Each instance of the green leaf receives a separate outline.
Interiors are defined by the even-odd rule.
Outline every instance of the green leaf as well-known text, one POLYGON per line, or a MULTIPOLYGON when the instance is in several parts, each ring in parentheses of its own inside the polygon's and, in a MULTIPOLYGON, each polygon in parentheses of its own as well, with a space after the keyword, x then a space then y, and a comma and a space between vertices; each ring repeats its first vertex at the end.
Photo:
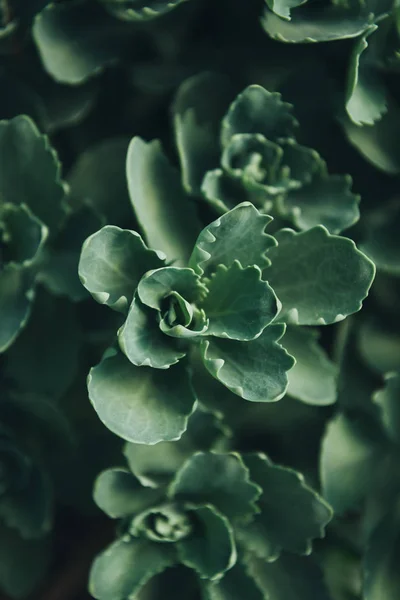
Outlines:
POLYGON ((395 443, 400 443, 400 373, 391 373, 385 376, 385 387, 374 394, 374 401, 380 408, 382 421, 388 435, 395 443))
POLYGON ((33 304, 32 313, 26 327, 8 351, 5 367, 5 374, 16 382, 19 389, 56 400, 60 398, 72 384, 78 372, 81 346, 81 333, 74 307, 71 303, 55 298, 40 288, 33 304))
POLYGON ((268 256, 273 264, 265 271, 264 276, 269 282, 283 305, 278 319, 289 323, 307 325, 331 324, 342 320, 347 316, 361 309, 363 299, 367 296, 375 274, 375 268, 372 262, 361 252, 356 247, 352 240, 338 236, 330 235, 324 226, 318 226, 299 234, 289 229, 283 229, 275 236, 279 245, 269 250, 268 256))
POLYGON ((211 505, 192 507, 190 511, 196 523, 192 534, 178 543, 178 554, 182 563, 186 566, 194 569, 202 579, 218 580, 236 563, 236 550, 233 531, 228 519, 220 513, 211 505))
POLYGON ((201 228, 196 215, 193 202, 184 192, 181 186, 178 172, 169 164, 168 160, 163 152, 159 140, 147 143, 138 137, 134 137, 130 144, 127 157, 127 170, 128 186, 132 204, 147 241, 150 246, 165 253, 169 261, 174 261, 178 264, 185 264, 189 257, 198 234, 201 228))
POLYGON ((291 9, 298 7, 307 2, 309 0, 266 0, 267 5, 270 9, 272 11, 277 15, 282 18, 290 20, 291 16, 291 9))
POLYGON ((73 301, 77 302, 87 298, 88 294, 78 277, 78 268, 82 245, 86 239, 103 225, 103 221, 91 209, 82 207, 75 212, 69 214, 60 232, 50 245, 42 263, 37 279, 41 283, 52 293, 58 296, 66 296, 73 301))
POLYGON ((107 138, 91 146, 80 154, 68 174, 67 181, 69 187, 68 204, 76 211, 88 205, 99 215, 104 215, 107 224, 123 227, 132 220, 132 209, 129 197, 126 176, 125 161, 130 138, 126 136, 107 138))
POLYGON ((373 473, 377 472, 385 454, 385 447, 381 436, 375 429, 370 427, 367 422, 350 420, 345 415, 339 415, 329 423, 324 437, 321 452, 321 475, 322 487, 324 496, 338 514, 355 507, 362 501, 374 484, 373 473))
POLYGON ((213 506, 230 520, 245 520, 258 511, 255 504, 261 492, 260 488, 249 480, 249 472, 239 455, 234 453, 218 454, 210 452, 198 452, 191 456, 184 464, 177 473, 169 488, 169 496, 177 501, 200 505, 209 504, 213 506))
POLYGON ((376 121, 380 119, 387 109, 386 100, 386 90, 384 82, 377 69, 377 64, 382 53, 379 42, 380 38, 378 26, 374 24, 367 28, 357 41, 355 45, 351 56, 348 77, 346 97, 346 109, 349 116, 356 125, 371 125, 376 121), (371 40, 367 41, 371 35, 371 40))
POLYGON ((335 7, 316 4, 310 2, 308 7, 293 12, 290 21, 281 18, 266 8, 261 23, 263 28, 272 39, 289 43, 302 43, 325 42, 356 37, 364 32, 371 23, 371 15, 367 12, 363 14, 355 14, 347 9, 339 10, 335 7))
POLYGON ((162 441, 178 440, 186 429, 188 418, 193 410, 195 399, 187 371, 182 362, 167 370, 158 370, 146 367, 135 367, 121 353, 105 359, 90 371, 88 382, 89 397, 101 421, 114 433, 128 441, 150 445, 162 441))
POLYGON ((90 572, 89 587, 90 594, 98 600, 126 600, 130 598, 134 598, 147 581, 176 562, 175 548, 169 544, 162 544, 134 538, 122 538, 114 543, 95 559, 90 572))
POLYGON ((268 600, 309 600, 314 597, 320 600, 332 600, 325 585, 322 572, 312 558, 295 556, 290 554, 283 553, 277 561, 270 562, 254 557, 246 558, 248 573, 263 592, 268 600))
POLYGON ((243 202, 249 202, 261 208, 266 212, 270 211, 272 207, 271 197, 264 187, 256 186, 249 186, 240 178, 231 176, 221 169, 215 169, 206 173, 201 188, 201 192, 205 197, 209 203, 219 214, 223 214, 243 202))
POLYGON ((187 0, 159 0, 100 0, 110 12, 119 18, 128 21, 148 21, 168 13, 187 0))
POLYGON ((208 276, 221 264, 230 267, 236 259, 244 267, 255 265, 263 268, 269 264, 269 260, 266 256, 267 249, 276 245, 275 238, 265 233, 265 227, 272 221, 271 217, 262 214, 251 204, 246 202, 239 205, 213 222, 203 229, 198 238, 189 261, 189 266, 198 274, 208 276))
POLYGON ((386 204, 371 214, 370 219, 363 224, 366 226, 366 238, 361 248, 374 262, 378 269, 395 276, 400 276, 400 243, 398 235, 400 224, 400 206, 396 200, 389 204, 386 204))
POLYGON ((199 306, 204 310, 209 320, 209 326, 207 330, 207 335, 213 335, 218 337, 246 341, 252 340, 259 336, 263 329, 272 322, 279 310, 279 303, 272 289, 267 282, 263 281, 261 270, 256 266, 242 267, 239 261, 234 261, 230 267, 219 265, 208 283, 208 294, 204 300, 199 306))
POLYGON ((380 170, 391 175, 400 173, 400 111, 398 105, 388 98, 386 114, 372 125, 367 127, 361 127, 357 125, 349 118, 342 118, 341 122, 348 140, 367 161, 375 167, 380 170))
POLYGON ((331 519, 333 514, 328 504, 313 490, 306 484, 302 475, 294 470, 275 465, 263 454, 244 454, 243 459, 250 472, 251 480, 263 490, 261 497, 257 501, 260 511, 254 518, 252 522, 240 530, 239 537, 249 550, 253 552, 260 558, 270 561, 276 560, 283 550, 304 555, 310 554, 312 549, 312 539, 325 536, 324 529, 331 519))
POLYGON ((198 407, 189 419, 187 430, 178 441, 170 442, 163 442, 150 446, 129 443, 125 445, 124 453, 132 472, 143 485, 154 487, 161 486, 170 480, 186 459, 195 451, 212 449, 221 441, 229 437, 230 431, 225 427, 220 417, 209 411, 198 407))
POLYGON ((118 468, 115 468, 104 471, 97 477, 93 493, 94 500, 101 510, 113 519, 131 516, 143 511, 159 499, 159 492, 149 488, 144 488, 135 476, 126 469, 118 468))
POLYGON ((141 301, 146 305, 157 310, 161 310, 162 306, 162 301, 172 292, 177 292, 186 300, 190 303, 196 303, 203 296, 207 293, 207 289, 193 269, 187 268, 165 267, 153 271, 143 277, 138 286, 138 295, 141 301))
POLYGON ((160 329, 156 312, 143 305, 135 297, 131 304, 127 318, 124 324, 118 332, 118 340, 120 348, 128 358, 130 362, 139 367, 144 366, 160 369, 166 369, 177 362, 185 356, 186 352, 179 349, 172 339, 166 336, 160 329))
POLYGON ((378 525, 369 539, 364 559, 364 574, 363 597, 367 600, 397 600, 400 593, 400 579, 398 569, 398 557, 400 552, 399 517, 399 509, 397 507, 392 509, 378 525))
POLYGON ((57 226, 64 213, 63 201, 64 197, 64 190, 61 178, 61 170, 57 155, 50 145, 47 136, 41 134, 32 120, 26 116, 18 116, 8 121, 0 121, 0 196, 3 202, 18 204, 24 203, 36 217, 51 229, 57 226))
POLYGON ((258 85, 251 85, 240 94, 231 105, 221 124, 221 138, 223 146, 226 146, 233 136, 237 134, 261 134, 268 140, 274 142, 280 138, 291 137, 298 124, 292 113, 293 106, 282 101, 279 93, 269 91, 258 85))
POLYGON ((25 597, 32 593, 44 577, 51 562, 51 544, 49 538, 44 538, 37 540, 26 540, 22 539, 17 531, 7 527, 2 522, 0 525, 0 588, 9 596, 15 598, 20 598, 25 597))
POLYGON ((216 73, 204 72, 193 76, 184 81, 179 88, 172 107, 175 136, 181 166, 183 186, 188 192, 199 194, 203 178, 205 174, 220 163, 220 152, 219 137, 220 123, 233 96, 233 86, 227 77, 216 73))
POLYGON ((114 63, 128 45, 133 32, 131 27, 124 23, 113 19, 99 3, 82 0, 75 0, 65 4, 53 3, 49 4, 37 15, 32 27, 32 34, 45 70, 58 82, 71 85, 81 84, 90 77, 101 73, 107 65, 114 63))
POLYGON ((281 343, 290 354, 295 357, 296 363, 288 373, 289 384, 287 391, 291 396, 308 404, 319 406, 325 406, 334 403, 337 395, 336 382, 338 369, 334 363, 330 361, 326 353, 318 343, 318 333, 313 330, 295 326, 287 328, 281 343))
POLYGON ((40 220, 35 217, 27 206, 23 204, 18 205, 14 204, 0 204, 0 242, 2 245, 2 254, 0 261, 5 263, 12 262, 28 266, 32 265, 35 261, 39 257, 44 244, 48 236, 48 229, 40 220))
POLYGON ((324 226, 332 233, 339 233, 355 224, 359 219, 359 196, 351 192, 352 180, 350 176, 332 175, 325 174, 321 176, 317 176, 311 183, 298 189, 290 190, 288 194, 282 196, 279 202, 279 209, 282 215, 290 219, 296 227, 302 230, 306 230, 320 224, 324 226))
POLYGON ((216 583, 208 583, 204 585, 205 596, 205 600, 242 600, 246 597, 246 600, 270 600, 268 596, 264 595, 251 576, 247 572, 246 568, 240 563, 236 563, 236 565, 226 573, 222 579, 216 583))
POLYGON ((84 286, 100 304, 105 304, 121 312, 126 312, 133 298, 134 293, 142 276, 148 271, 161 266, 163 255, 147 248, 139 234, 135 231, 125 230, 115 226, 105 226, 99 231, 91 235, 84 243, 79 263, 79 276, 84 286))
POLYGON ((288 377, 287 372, 294 365, 295 361, 278 342, 284 334, 285 327, 281 325, 271 325, 265 329, 258 338, 246 343, 228 339, 213 338, 202 342, 201 349, 203 362, 209 372, 224 385, 236 394, 252 402, 273 402, 282 398, 286 392, 288 384, 288 377))
POLYGON ((32 301, 34 297, 32 274, 28 272, 22 267, 10 264, 0 271, 0 321, 2 325, 0 329, 0 353, 8 349, 17 337, 22 328, 26 325, 30 313, 32 301))

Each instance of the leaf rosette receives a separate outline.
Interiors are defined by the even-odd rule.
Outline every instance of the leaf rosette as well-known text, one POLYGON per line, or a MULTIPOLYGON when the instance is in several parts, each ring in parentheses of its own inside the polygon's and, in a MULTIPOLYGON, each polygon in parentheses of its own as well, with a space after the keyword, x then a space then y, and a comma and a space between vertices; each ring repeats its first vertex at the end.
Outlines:
POLYGON ((143 487, 128 469, 111 469, 100 474, 96 482, 94 496, 99 507, 113 518, 121 519, 122 536, 95 559, 91 568, 90 591, 97 600, 118 599, 135 596, 146 582, 169 567, 181 564, 195 571, 201 589, 212 597, 232 569, 241 569, 245 563, 255 559, 265 563, 277 560, 284 549, 304 555, 310 551, 312 538, 324 536, 324 528, 332 516, 330 508, 311 488, 307 487, 299 474, 274 464, 264 455, 241 455, 234 453, 197 452, 188 457, 163 487, 143 487), (290 518, 290 534, 286 519, 291 511, 290 503, 295 497, 301 509, 301 516, 295 511, 290 518), (282 502, 282 485, 285 489, 286 502, 282 502))
POLYGON ((174 120, 177 144, 181 162, 183 183, 189 192, 203 195, 219 213, 225 212, 245 199, 253 203, 264 212, 290 220, 298 229, 305 230, 319 224, 326 226, 334 234, 353 225, 359 218, 358 197, 351 192, 352 179, 348 176, 331 175, 323 158, 313 149, 299 144, 295 137, 298 124, 293 114, 293 105, 283 102, 279 93, 272 93, 258 85, 250 85, 231 103, 221 120, 214 116, 211 101, 208 112, 196 100, 207 93, 211 78, 203 74, 192 78, 182 84, 177 96, 174 108, 174 120), (220 164, 216 169, 212 166, 219 153, 220 164), (213 133, 219 128, 219 141, 213 133))

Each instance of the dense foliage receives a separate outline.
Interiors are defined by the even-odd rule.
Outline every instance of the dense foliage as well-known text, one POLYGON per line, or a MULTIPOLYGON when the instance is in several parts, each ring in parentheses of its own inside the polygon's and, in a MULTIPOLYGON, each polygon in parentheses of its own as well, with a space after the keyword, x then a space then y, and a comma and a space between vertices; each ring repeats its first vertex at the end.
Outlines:
POLYGON ((400 557, 400 480, 396 463, 400 455, 400 203, 400 4, 395 0, 56 0, 3 0, 0 4, 0 332, 0 599, 55 600, 159 600, 174 597, 195 600, 399 600, 400 590, 397 563, 400 557))

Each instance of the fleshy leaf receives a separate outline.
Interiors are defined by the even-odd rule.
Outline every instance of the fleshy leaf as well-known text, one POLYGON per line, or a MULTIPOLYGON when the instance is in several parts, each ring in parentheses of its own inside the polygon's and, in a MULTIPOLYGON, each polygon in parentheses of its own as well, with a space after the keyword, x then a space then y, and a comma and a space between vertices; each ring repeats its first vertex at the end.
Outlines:
POLYGON ((236 394, 252 402, 273 402, 282 398, 287 390, 288 382, 287 372, 294 365, 295 361, 278 342, 284 334, 285 329, 284 325, 271 325, 265 329, 259 337, 246 343, 228 339, 214 338, 202 342, 201 349, 204 364, 209 372, 224 385, 236 394))
POLYGON ((230 267, 236 259, 244 267, 255 265, 263 268, 269 264, 266 254, 267 250, 276 244, 275 238, 265 233, 265 228, 272 219, 268 215, 263 215, 251 204, 246 202, 239 205, 204 228, 197 240, 189 262, 194 271, 200 275, 204 274, 208 277, 221 264, 230 267))
POLYGON ((147 248, 139 234, 135 231, 125 230, 115 226, 105 226, 99 231, 91 235, 84 243, 79 263, 79 276, 84 286, 100 304, 105 304, 121 312, 126 312, 132 300, 134 292, 142 276, 148 271, 162 266, 163 262, 160 254, 147 248))
POLYGON ((309 0, 266 0, 267 5, 270 9, 272 11, 277 15, 282 18, 290 20, 291 16, 291 9, 295 8, 304 4, 309 0))
POLYGON ((5 263, 12 262, 28 266, 32 264, 39 256, 48 235, 48 229, 40 220, 36 218, 27 206, 23 204, 18 205, 14 204, 0 204, 0 244, 3 240, 2 256, 1 258, 5 263))
POLYGON ((295 226, 302 230, 306 230, 320 224, 324 226, 332 233, 339 233, 355 224, 359 218, 359 196, 351 192, 352 180, 350 176, 330 175, 326 174, 315 178, 311 183, 298 189, 291 190, 281 198, 279 208, 283 215, 292 220, 295 226))
POLYGON ((150 246, 165 253, 169 261, 174 261, 178 264, 184 263, 188 260, 197 236, 201 228, 196 215, 194 203, 184 192, 181 186, 179 174, 170 164, 162 150, 159 140, 147 143, 138 137, 134 137, 131 142, 128 151, 126 166, 127 170, 128 186, 132 204, 147 241, 150 246))
POLYGON ((179 5, 188 0, 160 0, 132 0, 100 0, 110 12, 119 18, 128 21, 146 21, 154 19, 168 13, 179 5))
POLYGON ((32 275, 26 272, 24 268, 19 266, 10 264, 0 272, 0 321, 2 325, 0 329, 0 352, 4 352, 11 345, 27 322, 29 315, 32 301, 34 297, 32 275))
POLYGON ((246 600, 270 600, 260 589, 256 584, 253 578, 248 574, 246 569, 239 561, 234 567, 227 572, 221 580, 216 583, 206 583, 204 586, 204 600, 242 600, 246 597, 246 600))
POLYGON ((81 84, 90 77, 98 74, 103 71, 106 66, 115 62, 128 44, 132 37, 132 29, 125 23, 113 19, 99 3, 94 3, 83 0, 76 0, 65 4, 53 3, 49 4, 37 16, 33 25, 33 37, 46 70, 57 82, 73 85, 81 84))
POLYGON ((338 369, 334 363, 330 361, 326 353, 318 343, 318 334, 312 330, 290 325, 286 331, 281 343, 289 353, 296 359, 296 363, 288 373, 289 384, 287 391, 289 395, 308 404, 319 406, 329 405, 335 402, 337 393, 336 384, 337 373, 338 369))
POLYGON ((309 325, 331 324, 342 320, 348 315, 358 311, 367 295, 375 274, 374 264, 361 252, 356 247, 352 240, 338 236, 330 235, 325 227, 319 226, 298 234, 289 229, 283 229, 275 236, 279 245, 269 250, 268 255, 272 263, 263 274, 273 288, 283 306, 278 319, 292 324, 309 325))
POLYGON ((381 418, 384 426, 390 438, 396 443, 400 443, 400 373, 390 373, 385 378, 385 387, 374 394, 374 400, 381 410, 381 418))
POLYGON ((51 148, 47 136, 41 134, 32 120, 26 116, 18 116, 8 121, 0 121, 0 195, 3 202, 18 204, 24 203, 38 219, 51 229, 57 226, 64 213, 62 202, 64 198, 64 190, 61 179, 61 169, 56 152, 51 148))
POLYGON ((230 432, 224 425, 220 417, 213 413, 198 406, 194 413, 190 417, 187 429, 178 442, 161 442, 152 446, 145 446, 137 444, 127 443, 124 450, 130 469, 143 485, 154 487, 164 484, 169 481, 187 458, 195 451, 212 449, 221 440, 230 436, 230 432))
POLYGON ((293 12, 290 20, 283 19, 266 8, 261 21, 263 28, 270 37, 281 42, 296 43, 326 42, 356 37, 364 32, 371 23, 371 15, 367 13, 357 15, 346 9, 338 11, 335 6, 326 7, 324 2, 320 5, 309 2, 310 6, 293 12))
POLYGON ((329 423, 322 445, 321 456, 321 479, 324 496, 336 512, 340 514, 351 508, 357 507, 374 484, 373 473, 377 472, 384 456, 385 449, 381 436, 365 422, 352 421, 343 415, 339 415, 329 423))
POLYGON ((204 178, 201 188, 201 192, 205 197, 209 203, 219 214, 223 214, 241 203, 245 201, 249 202, 263 209, 267 212, 272 208, 272 203, 271 198, 263 186, 247 186, 241 178, 231 176, 221 169, 215 169, 208 172, 204 178))
POLYGON ((238 261, 234 261, 230 267, 219 265, 208 283, 208 294, 205 299, 200 305, 204 310, 209 320, 207 335, 213 335, 219 337, 245 341, 253 340, 261 333, 264 328, 272 322, 280 308, 279 303, 272 289, 267 282, 263 281, 261 270, 256 266, 250 266, 243 268, 238 261))
POLYGON ((205 287, 201 282, 199 276, 191 269, 187 268, 165 267, 153 271, 143 277, 138 286, 138 295, 141 301, 146 305, 157 310, 161 310, 162 300, 168 296, 171 292, 177 292, 186 300, 191 303, 197 302, 207 291, 205 287))
POLYGON ((220 74, 205 72, 188 78, 179 88, 172 108, 176 143, 180 160, 183 185, 188 192, 199 194, 204 175, 219 164, 220 158, 219 133, 220 123, 228 106, 234 95, 233 86, 227 77, 220 74))
POLYGON ((301 557, 290 554, 283 553, 277 561, 270 562, 254 557, 246 558, 248 573, 264 593, 267 599, 276 600, 309 600, 312 598, 318 598, 318 600, 331 600, 331 596, 325 586, 323 574, 321 570, 311 557, 301 557))
POLYGON ((233 531, 228 519, 220 513, 211 505, 192 507, 190 511, 195 520, 194 533, 178 543, 178 554, 182 563, 196 571, 202 579, 219 580, 236 562, 236 550, 233 531))
POLYGON ((365 242, 361 245, 361 249, 373 260, 379 270, 382 270, 394 276, 400 276, 400 243, 398 234, 400 225, 400 205, 396 199, 392 204, 385 205, 370 216, 370 220, 365 222, 366 228, 366 237, 365 242))
POLYGON ((356 125, 372 125, 375 121, 379 120, 386 111, 387 107, 386 102, 386 92, 385 85, 377 69, 377 65, 379 58, 379 42, 374 41, 377 36, 379 36, 379 32, 375 33, 378 28, 377 25, 371 25, 360 37, 355 44, 351 58, 348 76, 346 107, 347 113, 356 125), (367 41, 370 36, 372 36, 372 40, 367 41))
POLYGON ((397 567, 400 548, 399 524, 400 520, 399 510, 396 506, 382 519, 373 532, 369 540, 364 558, 364 576, 363 597, 367 600, 380 600, 381 598, 387 600, 397 600, 400 593, 400 581, 397 567))
POLYGON ((118 332, 118 341, 121 349, 133 365, 141 367, 144 366, 160 369, 166 369, 177 362, 185 356, 185 352, 179 349, 170 338, 166 337, 160 329, 156 312, 143 305, 135 297, 130 307, 128 315, 125 322, 118 332))
POLYGON ((299 554, 306 555, 311 553, 313 538, 324 537, 324 529, 332 517, 332 511, 329 506, 314 490, 307 486, 302 475, 294 470, 275 465, 263 454, 244 454, 243 459, 250 472, 250 478, 264 491, 257 502, 260 511, 250 524, 240 530, 239 537, 249 550, 253 552, 260 558, 270 561, 277 559, 283 550, 299 554))
POLYGON ((114 543, 95 559, 91 569, 89 583, 89 590, 92 596, 98 600, 125 600, 135 597, 145 583, 155 575, 176 563, 175 549, 169 544, 162 544, 141 539, 131 538, 122 538, 114 543))
POLYGON ((230 520, 245 520, 257 512, 255 502, 260 495, 261 489, 249 480, 249 472, 239 454, 218 454, 210 452, 198 452, 190 457, 177 473, 169 488, 169 496, 177 501, 200 505, 209 504, 213 506, 230 520))
POLYGON ((159 493, 152 489, 143 487, 133 474, 126 469, 118 468, 114 468, 102 472, 96 479, 93 496, 96 503, 102 511, 112 518, 121 518, 136 514, 144 510, 159 498, 159 493))
POLYGON ((187 371, 182 362, 167 370, 162 370, 134 366, 121 353, 105 359, 98 365, 91 369, 88 379, 89 397, 102 422, 113 432, 127 441, 145 444, 154 444, 161 441, 170 441, 179 439, 187 426, 187 421, 194 408, 195 399, 187 371))
POLYGON ((258 85, 251 85, 238 95, 232 104, 222 122, 221 129, 222 146, 226 146, 233 136, 237 134, 260 134, 272 142, 280 138, 291 137, 298 124, 292 113, 293 106, 282 101, 279 93, 269 91, 258 85))

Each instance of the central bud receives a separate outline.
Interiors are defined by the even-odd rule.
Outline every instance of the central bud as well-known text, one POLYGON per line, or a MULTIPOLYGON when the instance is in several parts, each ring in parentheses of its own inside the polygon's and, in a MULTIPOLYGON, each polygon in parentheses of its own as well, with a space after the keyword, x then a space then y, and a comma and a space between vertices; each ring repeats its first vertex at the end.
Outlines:
POLYGON ((189 515, 178 506, 171 504, 166 504, 149 510, 132 520, 130 531, 134 536, 141 535, 153 541, 166 542, 176 542, 185 539, 192 533, 193 525, 189 515))

